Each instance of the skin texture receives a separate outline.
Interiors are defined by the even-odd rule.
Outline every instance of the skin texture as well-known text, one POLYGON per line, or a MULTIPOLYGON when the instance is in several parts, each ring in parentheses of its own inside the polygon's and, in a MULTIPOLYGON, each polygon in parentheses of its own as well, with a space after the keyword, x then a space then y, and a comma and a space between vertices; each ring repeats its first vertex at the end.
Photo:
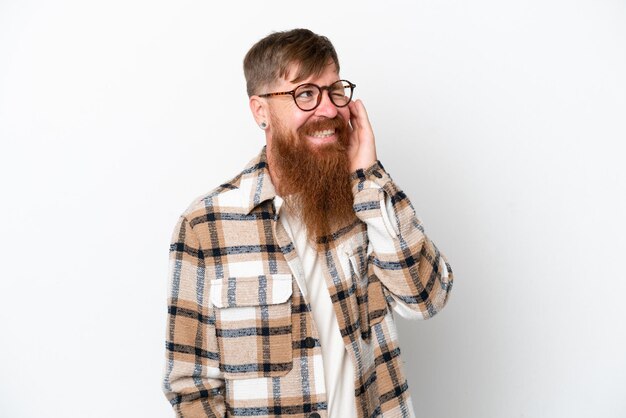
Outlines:
POLYGON ((358 169, 364 169, 374 164, 377 159, 374 134, 368 116, 367 112, 361 100, 357 100, 349 103, 348 107, 350 111, 350 145, 348 151, 351 171, 355 171, 358 169))

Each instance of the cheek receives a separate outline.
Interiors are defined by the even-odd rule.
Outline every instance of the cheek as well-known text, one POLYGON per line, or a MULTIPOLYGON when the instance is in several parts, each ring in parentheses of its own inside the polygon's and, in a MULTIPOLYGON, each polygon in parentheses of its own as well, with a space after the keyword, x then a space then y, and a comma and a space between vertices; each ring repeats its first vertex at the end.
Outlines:
POLYGON ((277 104, 272 110, 272 114, 274 118, 275 122, 277 122, 286 130, 290 132, 294 132, 307 121, 310 115, 303 112, 298 109, 293 102, 289 103, 286 100, 277 104))
POLYGON ((294 129, 295 130, 296 130, 301 127, 307 123, 309 119, 309 115, 307 114, 303 114, 303 112, 299 112, 301 113, 295 114, 293 115, 291 121, 292 119, 292 125, 294 129))

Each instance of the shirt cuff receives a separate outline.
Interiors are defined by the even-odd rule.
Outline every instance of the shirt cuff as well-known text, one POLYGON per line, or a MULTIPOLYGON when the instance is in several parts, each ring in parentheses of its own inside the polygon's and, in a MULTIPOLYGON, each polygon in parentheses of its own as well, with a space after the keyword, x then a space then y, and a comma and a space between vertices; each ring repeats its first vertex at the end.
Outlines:
POLYGON ((385 170, 381 162, 378 160, 372 165, 364 169, 357 170, 351 174, 352 191, 355 198, 354 206, 357 217, 368 224, 368 232, 371 240, 378 241, 374 238, 379 236, 384 239, 395 238, 399 233, 399 228, 398 221, 391 198, 394 187, 391 177, 385 170))
POLYGON ((391 178, 384 168, 381 162, 378 159, 374 164, 364 169, 359 169, 351 173, 350 179, 353 193, 354 194, 366 188, 382 188, 386 184, 391 181, 391 178))

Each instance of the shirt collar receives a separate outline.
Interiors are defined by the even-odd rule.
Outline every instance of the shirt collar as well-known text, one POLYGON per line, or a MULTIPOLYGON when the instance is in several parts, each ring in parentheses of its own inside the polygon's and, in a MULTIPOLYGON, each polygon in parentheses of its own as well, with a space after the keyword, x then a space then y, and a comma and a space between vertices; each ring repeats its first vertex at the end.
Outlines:
POLYGON ((259 154, 249 162, 241 174, 239 185, 243 193, 243 205, 246 210, 247 215, 256 207, 265 201, 274 199, 277 195, 275 188, 271 180, 267 161, 266 146, 264 146, 259 154))

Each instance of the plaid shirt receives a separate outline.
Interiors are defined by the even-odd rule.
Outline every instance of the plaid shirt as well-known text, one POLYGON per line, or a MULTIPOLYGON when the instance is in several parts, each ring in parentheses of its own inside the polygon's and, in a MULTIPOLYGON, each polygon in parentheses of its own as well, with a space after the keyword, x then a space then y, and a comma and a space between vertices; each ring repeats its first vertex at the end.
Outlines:
MULTIPOLYGON (((274 200, 277 192, 270 181, 265 146, 260 154, 235 178, 195 200, 181 216, 174 230, 170 251, 168 314, 164 392, 179 417, 278 416, 319 418, 328 416, 320 342, 309 306, 295 279, 303 280, 303 269, 292 242, 278 218, 274 200)), ((324 263, 324 274, 342 336, 355 370, 355 400, 359 418, 414 417, 406 378, 403 371, 393 312, 408 318, 431 318, 445 305, 452 286, 452 271, 445 258, 428 238, 407 197, 395 184, 380 163, 351 174, 356 221, 325 240, 321 258, 324 263)))

